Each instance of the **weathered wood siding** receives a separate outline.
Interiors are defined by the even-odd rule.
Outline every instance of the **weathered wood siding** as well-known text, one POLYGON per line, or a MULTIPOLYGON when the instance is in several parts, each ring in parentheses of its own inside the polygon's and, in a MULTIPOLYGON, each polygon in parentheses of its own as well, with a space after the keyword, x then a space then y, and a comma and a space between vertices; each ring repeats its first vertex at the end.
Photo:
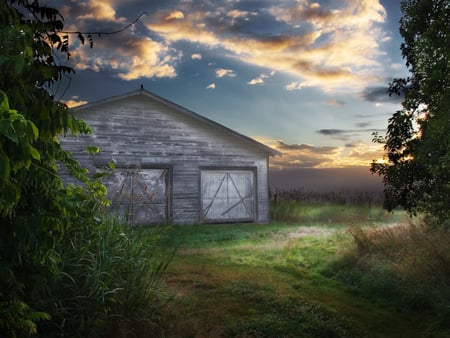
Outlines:
POLYGON ((73 152, 80 161, 93 172, 113 159, 117 168, 162 168, 170 171, 170 199, 169 222, 185 224, 201 222, 201 205, 200 176, 201 170, 212 169, 251 169, 255 174, 255 212, 254 221, 264 223, 268 221, 268 153, 246 141, 240 139, 224 128, 217 128, 185 114, 180 110, 146 95, 134 95, 96 104, 88 105, 75 111, 75 115, 88 123, 93 130, 93 134, 62 138, 63 147, 73 152), (101 151, 97 156, 88 155, 85 149, 88 144, 100 147, 101 151))

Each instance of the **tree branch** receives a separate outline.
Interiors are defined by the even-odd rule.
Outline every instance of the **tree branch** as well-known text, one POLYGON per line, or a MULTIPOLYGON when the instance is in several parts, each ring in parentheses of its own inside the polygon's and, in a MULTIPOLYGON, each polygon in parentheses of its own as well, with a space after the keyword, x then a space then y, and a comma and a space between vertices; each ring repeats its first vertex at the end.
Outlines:
POLYGON ((127 30, 129 28, 136 23, 144 16, 149 14, 147 12, 143 12, 132 22, 128 24, 122 28, 118 30, 109 32, 99 32, 101 31, 94 32, 90 32, 70 31, 60 31, 60 33, 66 34, 70 34, 95 35, 101 36, 104 35, 111 35, 120 33, 127 30))

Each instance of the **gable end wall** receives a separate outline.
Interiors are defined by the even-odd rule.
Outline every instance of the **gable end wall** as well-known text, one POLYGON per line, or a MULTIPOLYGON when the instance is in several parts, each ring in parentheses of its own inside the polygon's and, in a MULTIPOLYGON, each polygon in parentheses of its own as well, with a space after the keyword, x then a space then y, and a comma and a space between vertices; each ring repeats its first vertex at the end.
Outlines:
POLYGON ((200 201, 199 180, 201 168, 210 167, 231 168, 254 168, 256 175, 256 206, 257 214, 255 222, 262 223, 268 222, 268 154, 239 139, 226 131, 203 124, 165 105, 140 95, 78 110, 75 115, 88 123, 93 130, 93 134, 76 137, 67 137, 61 140, 64 148, 71 151, 91 172, 112 160, 116 162, 117 167, 170 168, 172 189, 171 204, 171 219, 174 224, 191 224, 198 223, 200 219, 200 201), (88 144, 100 147, 101 153, 95 156, 88 155, 84 150, 88 144))

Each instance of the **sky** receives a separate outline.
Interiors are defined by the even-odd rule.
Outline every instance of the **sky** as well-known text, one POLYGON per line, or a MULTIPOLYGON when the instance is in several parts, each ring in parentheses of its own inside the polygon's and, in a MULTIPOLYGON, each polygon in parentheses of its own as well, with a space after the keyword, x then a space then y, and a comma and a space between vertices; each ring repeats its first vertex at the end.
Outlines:
POLYGON ((74 34, 70 35, 71 59, 60 61, 76 70, 76 74, 66 78, 55 91, 55 96, 73 106, 137 90, 141 86, 154 93, 276 149, 284 154, 270 159, 271 171, 330 168, 369 167, 371 161, 382 157, 382 147, 371 142, 373 131, 384 135, 388 118, 401 107, 399 97, 390 97, 387 93, 388 84, 394 78, 408 75, 400 50, 401 38, 399 34, 400 0, 148 0, 78 0, 50 1, 46 4, 59 9, 65 20, 65 30, 77 32, 115 32, 133 23, 128 29, 116 34, 93 35, 94 47, 82 46, 74 34))

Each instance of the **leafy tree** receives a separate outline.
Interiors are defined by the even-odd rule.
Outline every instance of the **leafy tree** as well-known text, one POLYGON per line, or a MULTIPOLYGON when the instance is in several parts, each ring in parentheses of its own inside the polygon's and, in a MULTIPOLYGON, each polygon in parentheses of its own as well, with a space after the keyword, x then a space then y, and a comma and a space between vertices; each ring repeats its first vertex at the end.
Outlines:
POLYGON ((36 323, 40 320, 49 318, 47 309, 38 308, 40 299, 57 271, 57 265, 60 258, 54 247, 74 222, 92 222, 96 208, 104 202, 105 186, 86 178, 86 172, 61 147, 58 141, 58 134, 88 132, 89 128, 81 121, 74 119, 70 114, 66 105, 56 102, 48 90, 65 75, 74 72, 71 68, 59 65, 54 50, 69 57, 68 38, 62 34, 63 19, 57 10, 40 5, 38 1, 18 0, 0 1, 0 331, 12 336, 35 333, 37 328, 36 323), (65 164, 70 172, 85 183, 84 188, 65 186, 58 176, 59 164, 65 164))
POLYGON ((433 216, 441 223, 450 220, 450 71, 450 3, 446 0, 403 0, 401 4, 402 16, 400 23, 400 32, 404 40, 401 46, 401 51, 411 75, 405 79, 395 79, 390 86, 390 95, 404 94, 403 109, 395 113, 389 120, 385 138, 375 135, 374 141, 384 144, 386 156, 385 163, 372 162, 371 171, 383 177, 385 186, 385 207, 390 210, 400 205, 413 214, 420 212, 433 216))

